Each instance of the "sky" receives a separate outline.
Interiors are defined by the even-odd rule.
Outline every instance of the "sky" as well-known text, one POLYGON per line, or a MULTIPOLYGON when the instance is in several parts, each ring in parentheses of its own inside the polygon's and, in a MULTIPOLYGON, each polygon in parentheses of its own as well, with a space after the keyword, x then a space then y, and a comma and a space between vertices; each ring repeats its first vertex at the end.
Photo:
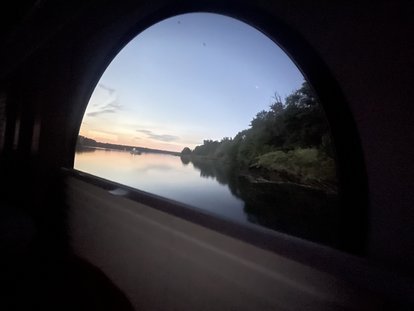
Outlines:
POLYGON ((207 139, 220 140, 224 137, 233 137, 240 131, 248 128, 251 121, 258 112, 269 108, 275 93, 284 98, 299 87, 305 79, 291 60, 272 40, 256 29, 238 20, 226 16, 208 13, 190 13, 166 19, 148 28, 139 34, 124 47, 107 68, 97 85, 90 99, 81 125, 80 134, 99 141, 174 151, 180 151, 185 147, 193 148, 207 139))

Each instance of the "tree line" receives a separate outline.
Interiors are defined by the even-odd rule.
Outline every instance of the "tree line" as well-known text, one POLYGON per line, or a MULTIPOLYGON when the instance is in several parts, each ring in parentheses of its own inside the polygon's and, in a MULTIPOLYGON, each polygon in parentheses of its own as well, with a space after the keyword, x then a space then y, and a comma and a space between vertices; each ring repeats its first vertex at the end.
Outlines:
POLYGON ((202 157, 224 161, 236 166, 240 169, 259 168, 263 170, 283 172, 304 182, 311 179, 320 181, 335 182, 335 169, 330 131, 324 112, 315 95, 307 82, 304 82, 300 88, 294 91, 282 101, 281 96, 275 95, 274 100, 269 109, 258 112, 251 122, 249 128, 238 133, 232 138, 226 137, 219 141, 211 140, 204 140, 202 144, 191 150, 187 147, 183 149, 181 156, 202 157))
POLYGON ((100 142, 90 138, 80 135, 79 135, 77 139, 76 147, 76 151, 79 152, 91 150, 98 148, 110 150, 114 150, 131 151, 132 149, 136 149, 138 151, 146 153, 160 153, 173 155, 177 156, 181 154, 178 152, 149 148, 129 145, 123 145, 119 144, 109 143, 100 142))

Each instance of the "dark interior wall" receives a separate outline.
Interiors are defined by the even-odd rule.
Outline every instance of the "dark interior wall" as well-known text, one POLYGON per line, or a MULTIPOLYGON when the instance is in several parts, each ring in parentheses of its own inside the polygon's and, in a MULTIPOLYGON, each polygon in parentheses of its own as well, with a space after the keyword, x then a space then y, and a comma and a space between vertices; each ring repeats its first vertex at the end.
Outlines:
MULTIPOLYGON (((382 2, 367 4, 335 4, 330 1, 244 1, 256 6, 276 21, 281 22, 302 38, 323 61, 333 78, 339 85, 354 119, 359 133, 368 177, 369 197, 368 215, 369 225, 367 256, 373 260, 398 270, 414 272, 414 234, 412 224, 414 220, 414 199, 411 188, 414 170, 412 145, 414 128, 411 118, 414 108, 410 105, 413 64, 413 22, 409 17, 413 15, 413 6, 406 1, 382 2)), ((32 150, 32 128, 36 118, 40 118, 41 125, 39 150, 37 156, 44 167, 71 166, 73 159, 74 144, 85 106, 93 89, 105 67, 116 53, 137 30, 143 29, 167 11, 172 12, 185 1, 126 1, 120 2, 109 0, 88 2, 74 1, 61 7, 65 1, 51 2, 46 1, 26 22, 25 26, 3 37, 6 48, 0 54, 0 80, 7 91, 11 103, 25 113, 27 118, 22 126, 21 143, 17 151, 9 151, 10 159, 31 159, 36 155, 32 150)), ((213 1, 200 1, 198 5, 213 8, 221 7, 226 12, 249 14, 240 3, 213 1)), ((285 46, 289 53, 306 67, 306 52, 285 46)), ((312 80, 316 70, 308 63, 309 71, 304 72, 312 80)), ((13 131, 8 130, 8 140, 12 141, 13 131)), ((319 83, 316 91, 322 91, 323 84, 319 83)), ((9 108, 11 116, 15 113, 9 108)))
POLYGON ((275 14, 282 12, 290 12, 283 17, 303 35, 319 53, 340 85, 355 119, 360 136, 367 170, 369 189, 369 257, 397 266, 409 268, 413 273, 414 245, 413 226, 414 216, 412 186, 414 167, 412 162, 413 154, 414 129, 412 120, 413 112, 412 100, 413 62, 412 56, 414 52, 413 35, 414 23, 411 17, 414 12, 414 6, 406 2, 376 2, 368 4, 349 4, 340 6, 333 3, 325 3, 323 7, 313 3, 306 6, 297 6, 289 10, 276 10, 275 14))

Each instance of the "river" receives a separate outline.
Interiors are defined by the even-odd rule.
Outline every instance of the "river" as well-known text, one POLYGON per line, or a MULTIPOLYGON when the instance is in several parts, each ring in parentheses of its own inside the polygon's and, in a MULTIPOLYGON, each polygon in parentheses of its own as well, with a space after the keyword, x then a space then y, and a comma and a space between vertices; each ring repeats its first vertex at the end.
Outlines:
POLYGON ((290 186, 282 186, 269 183, 257 184, 252 183, 242 178, 230 166, 210 160, 186 160, 176 156, 167 154, 147 153, 135 155, 125 151, 96 149, 90 149, 89 151, 77 152, 75 156, 75 169, 167 198, 188 204, 195 208, 204 210, 239 223, 251 223, 311 240, 334 246, 337 242, 338 204, 336 196, 290 186))

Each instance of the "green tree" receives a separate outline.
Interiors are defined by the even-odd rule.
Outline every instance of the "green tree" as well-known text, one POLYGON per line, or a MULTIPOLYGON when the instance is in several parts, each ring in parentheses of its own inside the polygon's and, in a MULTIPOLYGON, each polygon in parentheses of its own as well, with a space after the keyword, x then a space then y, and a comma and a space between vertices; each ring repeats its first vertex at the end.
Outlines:
POLYGON ((191 155, 192 152, 190 148, 189 147, 185 147, 181 152, 181 155, 191 155))
MULTIPOLYGON (((315 150, 326 163, 330 163, 333 156, 333 150, 330 137, 329 127, 322 108, 308 83, 304 82, 301 87, 287 96, 284 103, 279 95, 275 94, 274 101, 269 107, 269 109, 258 112, 251 122, 249 128, 240 132, 233 138, 224 138, 220 141, 204 140, 203 144, 194 148, 193 155, 199 155, 218 159, 229 162, 243 168, 248 168, 253 164, 257 164, 262 156, 270 153, 273 155, 296 150, 294 154, 300 154, 301 150, 315 150)), ((282 159, 282 156, 273 156, 265 159, 282 159)), ((297 157, 284 157, 296 162, 297 157)))

